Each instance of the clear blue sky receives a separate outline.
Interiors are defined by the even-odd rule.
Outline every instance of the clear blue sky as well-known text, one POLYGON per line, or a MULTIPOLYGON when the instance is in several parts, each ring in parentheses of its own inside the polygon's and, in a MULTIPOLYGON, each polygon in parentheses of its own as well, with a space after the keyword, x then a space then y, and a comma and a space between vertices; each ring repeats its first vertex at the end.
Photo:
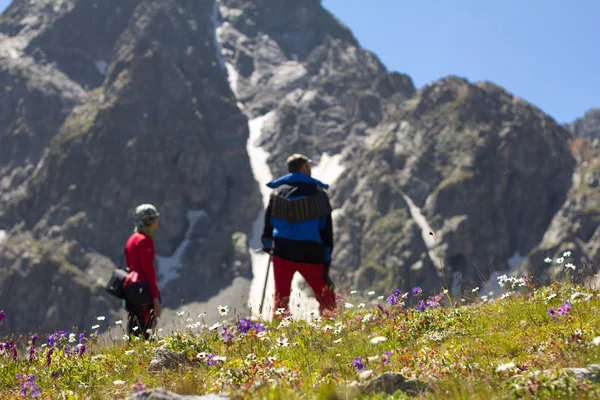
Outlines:
MULTIPOLYGON (((472 81, 490 80, 538 106, 561 122, 570 122, 592 107, 600 107, 600 4, 599 0, 357 0, 323 0, 323 4, 351 29, 362 45, 377 54, 389 69, 407 73, 412 77, 417 87, 450 74, 462 76, 472 81)), ((0 11, 8 5, 9 0, 0 0, 0 11)))

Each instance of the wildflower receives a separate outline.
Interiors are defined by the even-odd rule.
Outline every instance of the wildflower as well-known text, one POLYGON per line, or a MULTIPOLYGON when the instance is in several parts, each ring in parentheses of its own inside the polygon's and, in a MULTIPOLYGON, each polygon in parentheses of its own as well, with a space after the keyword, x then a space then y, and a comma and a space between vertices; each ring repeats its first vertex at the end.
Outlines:
POLYGON ((444 289, 443 292, 444 294, 448 294, 449 293, 448 289, 444 289))
POLYGON ((508 363, 502 364, 497 367, 496 372, 500 372, 509 370, 516 367, 516 364, 513 362, 508 363))
POLYGON ((24 376, 20 374, 16 376, 16 377, 20 384, 20 394, 25 398, 31 398, 40 396, 40 391, 35 382, 36 376, 32 374, 33 375, 24 376))
POLYGON ((254 322, 253 327, 258 333, 260 333, 264 332, 264 328, 261 324, 257 323, 255 323, 254 322))
POLYGON ((483 302, 487 302, 488 301, 488 297, 487 295, 483 295, 482 297, 481 295, 481 299, 483 302))
POLYGON ((561 305, 556 311, 559 316, 563 316, 569 312, 570 310, 570 305, 569 301, 567 301, 561 305))
POLYGON ((341 342, 342 340, 342 338, 338 338, 340 339, 335 340, 333 343, 337 344, 341 342))
POLYGON ((421 294, 422 293, 422 289, 419 287, 415 287, 412 291, 413 296, 417 296, 421 294))
POLYGON ((565 258, 561 257, 557 259, 556 262, 558 264, 562 264, 564 261, 564 259, 565 258))
POLYGON ((477 288, 472 289, 472 293, 474 293, 478 291, 479 291, 479 287, 475 287, 477 288))
POLYGON ((80 333, 79 336, 79 343, 82 344, 85 338, 85 334, 84 333, 80 333))
POLYGON ((142 391, 146 390, 147 387, 138 377, 137 380, 135 384, 131 386, 131 389, 134 390, 135 393, 138 393, 142 391))
POLYGON ((124 335, 123 338, 124 341, 129 341, 130 339, 131 338, 127 335, 124 335))
POLYGON ((354 307, 354 305, 350 303, 346 303, 345 305, 345 309, 346 308, 350 309, 354 307))
POLYGON ((370 296, 375 295, 375 291, 369 291, 367 294, 370 296))
POLYGON ((372 314, 368 314, 363 317, 361 322, 365 323, 369 322, 373 319, 373 315, 372 314))
POLYGON ((218 361, 224 361, 222 362, 226 361, 226 357, 224 356, 215 356, 214 355, 213 360, 218 361))
POLYGON ((567 263, 565 266, 565 270, 570 269, 574 270, 576 269, 575 265, 571 263, 567 263))
POLYGON ((221 326, 221 323, 216 323, 214 324, 208 328, 210 330, 208 331, 212 331, 215 330, 221 326))
POLYGON ((117 380, 113 381, 113 384, 116 385, 122 385, 126 383, 125 381, 120 380, 117 380))
POLYGON ((31 338, 31 345, 29 353, 29 357, 28 361, 31 363, 33 363, 37 358, 35 354, 36 354, 36 342, 39 337, 37 334, 33 334, 31 338))
POLYGON ((428 299, 426 302, 428 308, 433 309, 438 308, 440 304, 437 302, 433 300, 428 299))
POLYGON ((217 361, 215 360, 214 359, 215 356, 213 354, 209 354, 205 357, 206 359, 206 365, 210 367, 211 366, 213 366, 217 364, 217 361))
POLYGON ((134 354, 134 350, 128 350, 124 352, 126 353, 124 354, 128 355, 132 355, 134 354))
POLYGON ((548 257, 543 261, 546 263, 552 263, 552 259, 548 257))
POLYGON ((5 319, 6 315, 4 311, 2 310, 0 310, 0 323, 5 319))
POLYGON ((417 305, 416 308, 418 312, 424 312, 426 308, 426 305, 424 301, 422 300, 420 300, 417 305))
POLYGON ((373 344, 375 344, 386 341, 387 339, 386 337, 380 336, 378 337, 372 338, 370 342, 373 344))
POLYGON ((218 309, 220 316, 222 316, 223 317, 228 315, 229 311, 228 305, 224 306, 219 305, 218 309))
POLYGON ((595 337, 592 342, 595 346, 600 346, 600 336, 596 337, 595 337))
POLYGON ((387 298, 387 300, 388 304, 393 305, 397 305, 398 301, 398 297, 391 295, 387 298))
POLYGON ((54 348, 49 348, 46 355, 46 366, 49 367, 51 365, 52 355, 54 351, 54 348))
POLYGON ((95 325, 91 327, 92 330, 96 330, 100 328, 100 325, 95 325))
POLYGON ((400 290, 399 289, 395 289, 392 294, 392 296, 399 297, 397 298, 401 297, 402 294, 400 290))
POLYGON ((556 311, 552 308, 550 308, 547 313, 554 319, 555 317, 556 319, 556 311))
POLYGON ((51 373, 51 379, 53 380, 57 379, 60 376, 60 372, 59 371, 55 371, 51 373))
POLYGON ((241 319, 238 326, 238 330, 242 333, 245 334, 252 329, 252 322, 248 319, 241 319))
POLYGON ((358 306, 358 308, 365 308, 366 306, 366 304, 364 303, 360 303, 358 306))
POLYGON ((358 292, 355 290, 353 290, 349 293, 351 294, 355 294, 358 292))
POLYGON ((48 335, 47 340, 47 346, 51 348, 55 346, 56 342, 55 337, 52 333, 51 335, 48 335))
POLYGON ((364 380, 365 379, 369 378, 373 373, 373 370, 365 370, 367 371, 363 371, 359 374, 359 378, 364 380))
POLYGON ((77 352, 79 357, 81 357, 85 354, 86 350, 86 346, 83 344, 78 344, 75 348, 77 352))
POLYGON ((384 296, 380 296, 379 295, 378 300, 383 300, 384 298, 384 296))
POLYGON ((186 311, 180 311, 182 312, 178 312, 176 313, 178 317, 180 317, 184 316, 185 312, 186 311))
POLYGON ((383 308, 379 303, 377 306, 379 310, 387 316, 389 317, 389 313, 388 311, 383 309, 383 308))
POLYGON ((289 346, 289 342, 287 337, 282 338, 284 339, 278 338, 277 337, 276 342, 279 347, 287 347, 289 346))
POLYGON ((361 371, 365 369, 364 359, 362 358, 356 357, 354 360, 353 365, 357 370, 361 371))
POLYGON ((390 360, 391 353, 388 351, 381 355, 381 363, 382 365, 386 365, 389 364, 390 360))
POLYGON ((234 338, 234 336, 227 327, 223 327, 223 331, 220 335, 224 338, 224 342, 227 343, 234 338))
POLYGON ((371 357, 367 357, 367 360, 370 364, 370 362, 374 362, 378 360, 379 358, 379 356, 369 356, 371 357))
POLYGON ((563 253, 563 257, 570 257, 571 255, 571 251, 566 251, 563 253))
POLYGON ((69 345, 67 345, 64 349, 64 353, 67 357, 68 356, 71 354, 72 347, 69 345))
POLYGON ((104 316, 100 316, 96 318, 98 321, 104 321, 105 319, 105 317, 104 316))
POLYGON ((501 300, 503 300, 511 296, 512 293, 510 292, 508 292, 506 293, 501 296, 501 300))
POLYGON ((73 343, 76 342, 75 333, 71 333, 69 336, 69 343, 73 343))
POLYGON ((117 320, 116 322, 115 320, 115 325, 122 325, 123 321, 121 320, 117 320))
POLYGON ((278 316, 283 315, 286 311, 286 309, 284 308, 278 308, 275 313, 278 316))

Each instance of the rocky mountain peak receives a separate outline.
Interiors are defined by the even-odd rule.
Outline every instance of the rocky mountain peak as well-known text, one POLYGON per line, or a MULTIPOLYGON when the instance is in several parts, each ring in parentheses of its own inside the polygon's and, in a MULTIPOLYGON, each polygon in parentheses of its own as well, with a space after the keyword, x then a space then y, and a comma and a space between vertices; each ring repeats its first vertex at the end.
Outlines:
POLYGON ((586 112, 582 118, 576 120, 570 127, 570 129, 574 136, 575 136, 593 139, 600 139, 600 109, 592 109, 586 112))

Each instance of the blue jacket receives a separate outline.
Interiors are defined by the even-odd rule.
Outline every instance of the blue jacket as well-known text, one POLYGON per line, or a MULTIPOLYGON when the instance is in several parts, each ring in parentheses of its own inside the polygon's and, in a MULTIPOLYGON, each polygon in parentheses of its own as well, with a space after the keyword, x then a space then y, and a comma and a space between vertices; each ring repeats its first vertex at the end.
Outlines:
POLYGON ((333 226, 331 216, 331 207, 326 193, 327 185, 307 175, 300 173, 292 173, 270 182, 267 186, 273 190, 265 216, 265 225, 262 238, 264 247, 272 250, 274 255, 290 261, 315 264, 328 264, 331 260, 331 256, 333 249, 333 226))

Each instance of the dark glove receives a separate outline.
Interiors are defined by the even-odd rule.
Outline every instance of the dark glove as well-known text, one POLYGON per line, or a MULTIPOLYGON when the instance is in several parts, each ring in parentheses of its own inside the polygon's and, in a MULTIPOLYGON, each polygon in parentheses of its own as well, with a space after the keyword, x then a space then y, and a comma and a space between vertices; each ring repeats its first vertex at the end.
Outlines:
POLYGON ((262 246, 263 251, 264 251, 269 254, 272 254, 273 246, 273 239, 271 238, 262 238, 261 240, 263 247, 262 246))

